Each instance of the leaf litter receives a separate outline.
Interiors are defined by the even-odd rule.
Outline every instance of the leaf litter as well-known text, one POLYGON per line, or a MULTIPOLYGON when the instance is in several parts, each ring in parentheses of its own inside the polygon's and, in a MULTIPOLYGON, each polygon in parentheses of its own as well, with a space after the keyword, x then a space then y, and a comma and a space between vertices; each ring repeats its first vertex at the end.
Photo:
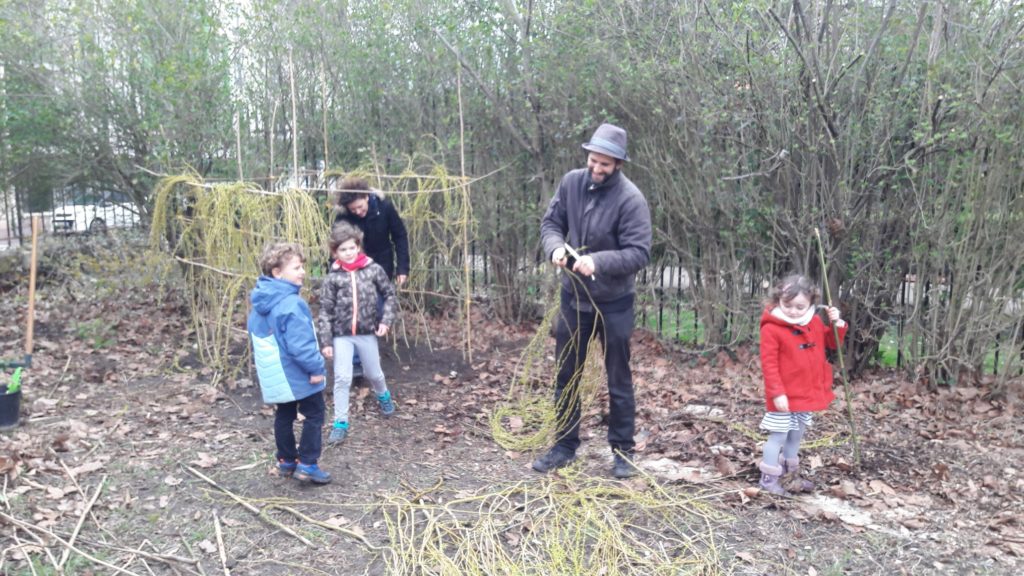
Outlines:
MULTIPOLYGON (((325 490, 315 491, 269 474, 273 447, 272 411, 262 406, 250 375, 225 385, 195 360, 194 336, 177 291, 140 284, 128 269, 104 291, 81 279, 66 288, 44 279, 40 284, 35 362, 26 379, 21 427, 0 434, 3 564, 23 568, 27 558, 59 557, 81 519, 83 528, 74 549, 115 560, 132 572, 185 573, 216 569, 220 550, 212 536, 214 509, 224 522, 226 555, 239 573, 273 573, 306 547, 301 542, 273 529, 184 470, 188 465, 211 475, 275 519, 314 532, 321 543, 356 543, 356 551, 334 558, 338 572, 385 573, 386 552, 359 545, 355 534, 382 549, 389 543, 387 504, 439 485, 429 497, 442 503, 458 495, 486 500, 485 488, 512 481, 540 482, 528 467, 533 454, 501 450, 490 441, 485 418, 517 371, 517 352, 536 332, 532 324, 505 326, 482 315, 474 318, 473 364, 468 366, 457 351, 462 331, 452 319, 427 318, 433 348, 391 346, 387 368, 404 421, 377 418, 366 386, 355 389, 353 436, 343 449, 324 452, 337 481, 325 490), (99 338, 80 327, 96 319, 117 328, 99 338), (105 474, 109 484, 91 509, 85 507, 105 474), (307 524, 286 507, 324 524, 307 524)), ((848 537, 874 532, 888 544, 879 548, 894 573, 1017 572, 1024 555, 1023 422, 1015 415, 1023 385, 1011 382, 1009 396, 995 398, 988 385, 931 392, 901 374, 881 371, 864 375, 852 384, 864 462, 854 467, 841 402, 819 417, 801 455, 817 492, 780 500, 756 490, 760 437, 755 428, 763 409, 756 349, 708 357, 678 349, 638 330, 633 348, 637 393, 639 466, 664 487, 713 491, 712 503, 732 519, 714 525, 720 539, 716 573, 821 572, 843 561, 850 571, 869 571, 871 539, 848 537)), ((585 419, 581 471, 596 478, 605 476, 610 457, 603 443, 604 397, 585 419)), ((0 328, 3 357, 17 356, 21 335, 14 322, 0 328)), ((0 307, 8 318, 24 318, 17 298, 5 297, 0 307)), ((504 546, 521 547, 531 532, 502 532, 504 546)))

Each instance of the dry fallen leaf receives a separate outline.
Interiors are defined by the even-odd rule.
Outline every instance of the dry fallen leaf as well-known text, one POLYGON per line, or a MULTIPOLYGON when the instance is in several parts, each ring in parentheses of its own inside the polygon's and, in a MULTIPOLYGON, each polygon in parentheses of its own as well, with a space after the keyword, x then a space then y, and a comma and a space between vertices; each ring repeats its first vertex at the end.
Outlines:
POLYGON ((73 476, 80 478, 82 475, 102 469, 106 463, 99 460, 92 460, 72 469, 71 470, 73 476))
POLYGON ((204 540, 200 541, 197 545, 201 550, 209 554, 217 552, 218 550, 217 546, 208 540, 204 540))
POLYGON ((323 521, 324 523, 330 526, 337 527, 341 527, 345 526, 351 522, 345 517, 340 515, 332 516, 323 521))
POLYGON ((715 457, 714 462, 715 467, 719 474, 724 477, 728 477, 734 475, 736 471, 735 465, 727 458, 720 454, 715 457))
POLYGON ((896 491, 890 486, 885 482, 877 479, 869 482, 869 486, 874 493, 880 493, 890 495, 895 495, 896 491))
POLYGON ((16 467, 17 459, 12 455, 0 455, 0 473, 5 473, 10 470, 12 470, 16 467))
POLYGON ((54 439, 51 444, 52 448, 57 452, 65 452, 70 451, 69 444, 71 437, 68 433, 62 432, 57 435, 54 439))
POLYGON ((913 517, 900 520, 900 524, 910 529, 922 529, 927 525, 925 521, 918 517, 913 517))
POLYGON ((189 463, 202 468, 206 469, 212 467, 218 463, 218 459, 205 452, 197 452, 197 459, 189 463))

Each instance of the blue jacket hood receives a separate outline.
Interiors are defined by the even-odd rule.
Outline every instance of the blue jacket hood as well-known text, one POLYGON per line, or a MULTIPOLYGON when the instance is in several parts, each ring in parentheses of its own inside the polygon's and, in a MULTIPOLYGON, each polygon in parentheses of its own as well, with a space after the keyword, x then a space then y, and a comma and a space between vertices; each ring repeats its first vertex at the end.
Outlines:
POLYGON ((297 295, 301 287, 288 281, 266 276, 260 276, 251 294, 251 301, 253 305, 253 309, 259 314, 264 316, 269 314, 273 308, 285 298, 292 295, 297 295))

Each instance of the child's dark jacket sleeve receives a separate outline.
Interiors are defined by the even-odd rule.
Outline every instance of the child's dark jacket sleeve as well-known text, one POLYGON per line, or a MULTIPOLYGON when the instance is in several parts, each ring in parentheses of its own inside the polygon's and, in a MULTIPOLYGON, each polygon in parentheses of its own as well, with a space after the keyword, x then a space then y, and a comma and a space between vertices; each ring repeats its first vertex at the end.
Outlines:
POLYGON ((396 208, 392 203, 388 212, 390 236, 395 248, 397 262, 396 275, 408 275, 410 271, 410 256, 408 236, 407 230, 396 208))
POLYGON ((332 280, 331 273, 324 277, 320 292, 319 309, 317 324, 319 335, 323 340, 323 346, 333 346, 333 333, 334 315, 337 304, 337 290, 336 286, 332 280))
POLYGON ((384 297, 384 304, 383 309, 379 323, 392 327, 397 319, 398 308, 396 291, 394 285, 389 279, 385 271, 380 266, 376 266, 373 277, 377 293, 384 297))

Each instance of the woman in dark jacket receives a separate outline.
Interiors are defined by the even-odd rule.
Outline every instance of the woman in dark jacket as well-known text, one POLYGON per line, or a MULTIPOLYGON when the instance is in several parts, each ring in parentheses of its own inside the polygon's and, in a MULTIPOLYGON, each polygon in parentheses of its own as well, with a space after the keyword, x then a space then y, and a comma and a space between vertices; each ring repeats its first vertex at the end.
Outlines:
POLYGON ((404 223, 393 203, 385 199, 379 191, 372 190, 365 179, 356 177, 346 177, 337 187, 335 223, 345 221, 360 229, 364 233, 363 248, 366 254, 384 269, 388 276, 396 285, 401 286, 406 281, 410 268, 408 236, 404 223), (397 255, 397 269, 395 264, 397 255))

